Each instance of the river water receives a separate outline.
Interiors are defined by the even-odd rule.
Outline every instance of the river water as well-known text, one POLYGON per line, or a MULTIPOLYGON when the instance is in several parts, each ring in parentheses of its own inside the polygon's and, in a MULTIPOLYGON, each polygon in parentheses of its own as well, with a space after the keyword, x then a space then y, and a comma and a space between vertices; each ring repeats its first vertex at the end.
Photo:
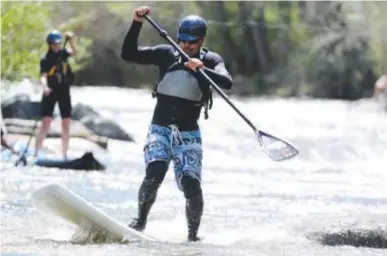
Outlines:
MULTIPOLYGON (((66 186, 111 216, 127 224, 136 214, 136 204, 137 190, 144 174, 142 147, 155 102, 147 91, 113 88, 109 87, 97 88, 84 87, 72 89, 73 103, 81 102, 91 106, 105 116, 114 119, 136 139, 135 143, 109 141, 109 151, 105 153, 96 149, 95 154, 103 159, 108 165, 106 172, 80 172, 38 168, 18 168, 2 163, 1 178, 1 255, 156 255, 160 256, 181 255, 223 255, 330 255, 387 255, 386 250, 346 246, 337 247, 323 246, 315 239, 315 234, 352 227, 387 229, 387 117, 380 106, 367 100, 354 102, 289 99, 232 99, 236 104, 259 127, 275 135, 291 140, 300 149, 300 155, 294 159, 279 163, 271 161, 258 146, 251 130, 222 99, 216 97, 209 120, 201 120, 204 150, 203 188, 205 200, 205 206, 200 235, 204 238, 202 243, 192 244, 185 243, 186 231, 183 194, 177 189, 171 169, 159 191, 157 202, 152 209, 146 233, 160 239, 160 242, 119 244, 115 243, 89 244, 80 245, 71 243, 75 228, 59 220, 53 220, 36 210, 28 198, 29 193, 46 183, 58 182, 66 186)), ((70 147, 87 150, 89 144, 80 140, 73 140, 70 147)), ((50 141, 45 144, 60 150, 58 141, 50 141)))

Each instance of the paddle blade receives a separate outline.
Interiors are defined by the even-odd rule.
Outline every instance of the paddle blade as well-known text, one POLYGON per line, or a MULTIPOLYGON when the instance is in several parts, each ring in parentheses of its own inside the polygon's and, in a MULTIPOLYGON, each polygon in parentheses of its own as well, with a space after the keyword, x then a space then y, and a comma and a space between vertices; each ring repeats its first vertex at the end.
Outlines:
POLYGON ((299 151, 293 146, 290 143, 269 134, 261 131, 257 131, 256 134, 258 140, 261 146, 264 151, 269 157, 271 159, 278 162, 286 160, 294 157, 299 154, 299 151))

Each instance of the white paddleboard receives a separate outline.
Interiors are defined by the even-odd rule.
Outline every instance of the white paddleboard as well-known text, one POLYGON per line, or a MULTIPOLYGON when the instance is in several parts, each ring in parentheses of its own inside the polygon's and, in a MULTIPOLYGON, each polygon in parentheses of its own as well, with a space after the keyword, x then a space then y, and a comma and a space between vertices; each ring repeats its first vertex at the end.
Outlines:
POLYGON ((133 229, 107 215, 64 186, 59 184, 54 183, 52 184, 44 185, 31 193, 30 198, 35 207, 41 211, 46 212, 50 212, 66 221, 75 225, 81 228, 87 228, 84 226, 90 226, 98 228, 109 233, 113 238, 121 240, 128 239, 133 239, 149 241, 154 241, 157 240, 133 229))

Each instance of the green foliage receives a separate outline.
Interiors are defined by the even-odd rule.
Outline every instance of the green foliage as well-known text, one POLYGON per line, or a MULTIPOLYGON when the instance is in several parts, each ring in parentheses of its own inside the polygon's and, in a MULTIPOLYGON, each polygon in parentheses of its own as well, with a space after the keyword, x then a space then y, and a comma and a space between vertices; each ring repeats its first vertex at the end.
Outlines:
POLYGON ((370 1, 368 2, 364 2, 364 8, 365 16, 367 24, 369 24, 369 28, 363 31, 369 40, 372 51, 371 54, 372 58, 375 60, 376 64, 375 70, 380 74, 387 73, 387 36, 386 38, 387 32, 386 26, 387 22, 387 18, 386 14, 387 10, 387 2, 383 1, 370 1))
POLYGON ((38 77, 39 67, 39 60, 41 55, 46 49, 44 37, 46 30, 45 24, 47 24, 50 10, 45 6, 44 2, 7 2, 2 1, 1 22, 1 53, 2 57, 1 64, 1 77, 7 79, 19 79, 24 76, 28 76, 34 78, 38 77))
MULTIPOLYGON (((145 3, 152 8, 151 16, 175 39, 179 21, 183 16, 194 13, 202 16, 208 20, 209 28, 205 46, 221 55, 232 75, 240 81, 234 93, 276 94, 283 96, 296 96, 303 95, 352 99, 365 96, 371 91, 376 76, 387 69, 387 46, 385 29, 387 5, 382 2, 351 2, 337 1, 319 2, 297 1, 290 2, 212 1, 149 1, 145 3)), ((133 14, 134 8, 144 3, 105 1, 90 2, 54 1, 50 2, 2 2, 2 78, 17 79, 24 76, 36 77, 38 73, 38 62, 40 55, 46 51, 44 37, 48 30, 58 28, 63 32, 68 30, 76 32, 75 40, 79 54, 72 62, 79 84, 102 84, 135 87, 154 84, 158 74, 156 67, 125 63, 120 56, 123 39, 128 30, 133 14)), ((139 40, 140 45, 154 45, 165 42, 153 28, 145 21, 139 40)))
POLYGON ((92 45, 93 39, 83 36, 79 36, 77 32, 83 30, 85 25, 89 23, 92 17, 93 12, 88 12, 83 15, 77 16, 73 18, 67 20, 63 23, 58 26, 58 29, 62 31, 73 31, 76 36, 74 40, 76 44, 77 50, 77 56, 74 58, 70 58, 69 61, 71 65, 74 72, 76 72, 80 70, 86 66, 91 58, 91 53, 90 49, 92 45))
MULTIPOLYGON (((76 31, 77 28, 84 23, 85 17, 77 17, 73 19, 67 20, 54 28, 52 20, 54 11, 55 3, 47 2, 22 2, 2 1, 1 16, 1 78, 8 80, 20 80, 26 77, 35 80, 39 79, 39 61, 41 57, 47 50, 47 45, 45 39, 47 32, 55 28, 61 31, 76 31)), ((76 37, 78 54, 75 60, 70 60, 74 71, 81 70, 90 58, 90 53, 87 49, 91 46, 92 40, 84 37, 76 37)))

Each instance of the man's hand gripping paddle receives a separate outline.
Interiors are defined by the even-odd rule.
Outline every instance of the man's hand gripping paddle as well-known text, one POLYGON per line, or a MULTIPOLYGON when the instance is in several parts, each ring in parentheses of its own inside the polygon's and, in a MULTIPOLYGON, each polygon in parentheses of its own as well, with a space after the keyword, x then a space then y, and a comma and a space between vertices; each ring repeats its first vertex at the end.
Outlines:
MULTIPOLYGON (((281 161, 289 159, 299 154, 298 150, 288 142, 284 140, 269 134, 258 129, 252 123, 231 101, 228 97, 210 77, 202 70, 197 70, 208 82, 212 87, 238 114, 253 130, 261 147, 268 157, 274 161, 281 161)), ((161 37, 168 41, 180 54, 184 58, 188 61, 189 57, 169 36, 168 33, 152 20, 148 15, 144 15, 144 18, 159 32, 161 37)))

